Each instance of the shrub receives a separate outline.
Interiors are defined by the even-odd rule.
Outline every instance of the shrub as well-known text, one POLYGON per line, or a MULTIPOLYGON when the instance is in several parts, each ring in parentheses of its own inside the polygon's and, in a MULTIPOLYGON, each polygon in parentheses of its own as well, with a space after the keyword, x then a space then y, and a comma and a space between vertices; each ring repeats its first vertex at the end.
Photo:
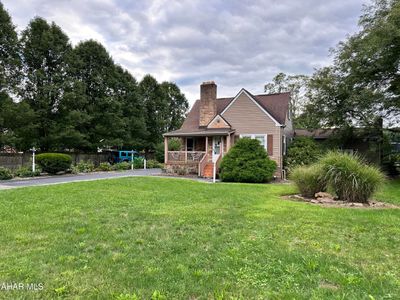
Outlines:
POLYGON ((246 182, 261 183, 270 181, 272 178, 277 166, 275 162, 270 159, 258 140, 246 138, 243 138, 238 141, 222 159, 220 177, 222 181, 241 182, 246 182))
POLYGON ((93 172, 95 168, 95 166, 93 162, 89 160, 87 161, 81 161, 76 164, 74 168, 74 171, 77 173, 86 173, 93 172))
POLYGON ((142 157, 138 157, 134 159, 133 162, 133 168, 135 169, 139 169, 144 168, 144 159, 142 157))
POLYGON ((287 154, 284 161, 285 167, 289 172, 297 166, 309 165, 317 161, 321 156, 323 152, 321 146, 315 142, 312 138, 306 137, 297 137, 289 146, 287 150, 287 154))
POLYGON ((127 162, 120 162, 115 164, 111 167, 115 170, 120 171, 125 170, 129 170, 131 168, 131 164, 127 162))
POLYGON ((0 167, 0 180, 5 180, 12 179, 13 177, 13 175, 10 169, 4 167, 0 167))
POLYGON ((326 191, 327 183, 324 177, 322 165, 318 164, 314 164, 309 166, 299 166, 293 169, 290 175, 290 179, 294 181, 296 185, 299 189, 302 196, 311 198, 315 196, 316 193, 326 191))
POLYGON ((182 147, 182 143, 181 139, 177 138, 172 138, 168 140, 168 150, 171 151, 180 151, 182 147))
POLYGON ((102 171, 111 171, 112 169, 112 167, 110 163, 106 162, 101 162, 103 163, 100 163, 97 169, 97 170, 102 171))
POLYGON ((44 171, 51 174, 56 174, 57 172, 64 171, 68 170, 70 168, 72 160, 70 155, 59 153, 42 153, 44 154, 39 154, 36 156, 36 160, 38 164, 42 169, 44 171))
POLYGON ((152 168, 162 168, 163 166, 164 165, 156 160, 147 160, 146 163, 146 167, 151 169, 152 168))
POLYGON ((328 184, 333 190, 339 199, 352 202, 367 202, 368 200, 383 182, 384 176, 378 168, 365 164, 363 160, 358 156, 339 152, 328 152, 320 161, 324 173, 324 177, 328 184))
POLYGON ((30 177, 39 176, 40 174, 40 170, 36 169, 35 168, 35 172, 33 172, 31 167, 25 167, 21 166, 23 167, 18 168, 14 173, 15 176, 20 177, 30 177))

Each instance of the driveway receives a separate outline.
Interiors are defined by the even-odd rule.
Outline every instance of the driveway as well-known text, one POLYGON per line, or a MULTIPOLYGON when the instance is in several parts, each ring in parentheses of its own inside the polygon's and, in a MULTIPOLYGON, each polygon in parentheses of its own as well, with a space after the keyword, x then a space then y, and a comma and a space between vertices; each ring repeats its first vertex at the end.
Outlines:
POLYGON ((99 172, 86 174, 66 175, 43 177, 31 178, 14 180, 4 181, 0 181, 0 190, 5 189, 21 187, 46 185, 66 183, 72 182, 89 181, 96 180, 117 178, 139 176, 144 176, 161 175, 161 169, 149 169, 145 170, 141 169, 139 170, 135 170, 124 171, 118 172, 99 172))

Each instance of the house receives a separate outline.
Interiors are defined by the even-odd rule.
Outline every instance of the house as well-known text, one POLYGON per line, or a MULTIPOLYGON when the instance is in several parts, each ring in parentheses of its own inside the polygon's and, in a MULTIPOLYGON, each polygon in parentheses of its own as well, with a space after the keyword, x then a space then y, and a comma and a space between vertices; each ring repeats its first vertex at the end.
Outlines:
POLYGON ((293 133, 292 123, 289 106, 290 100, 290 93, 254 95, 242 88, 235 97, 227 98, 217 98, 217 85, 212 81, 201 83, 200 90, 200 100, 196 101, 187 116, 181 128, 164 134, 165 152, 165 168, 167 172, 173 173, 196 174, 203 177, 213 177, 213 162, 216 162, 217 170, 222 158, 240 137, 247 137, 259 140, 266 150, 270 158, 277 162, 277 169, 276 176, 282 178, 283 157, 286 150, 287 140, 292 137, 293 133), (182 149, 178 151, 169 151, 168 144, 170 138, 179 138, 182 142, 182 149))

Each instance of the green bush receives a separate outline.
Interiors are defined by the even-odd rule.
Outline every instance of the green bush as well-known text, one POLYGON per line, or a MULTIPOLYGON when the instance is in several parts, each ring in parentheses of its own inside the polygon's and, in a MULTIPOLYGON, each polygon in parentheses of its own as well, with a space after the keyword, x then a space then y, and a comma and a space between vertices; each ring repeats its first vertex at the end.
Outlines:
POLYGON ((106 162, 102 162, 102 164, 101 162, 97 168, 98 171, 111 171, 112 169, 112 167, 110 163, 106 162))
POLYGON ((95 166, 93 162, 89 160, 87 161, 81 161, 76 164, 73 169, 74 169, 74 172, 79 173, 87 173, 92 172, 95 170, 95 166))
POLYGON ((163 166, 164 165, 156 160, 147 160, 146 163, 146 167, 150 169, 153 168, 162 168, 163 166))
POLYGON ((21 166, 23 167, 18 168, 14 173, 15 176, 20 177, 30 177, 39 176, 40 174, 40 170, 38 169, 35 170, 35 172, 33 172, 31 167, 27 167, 21 166))
POLYGON ((299 166, 309 165, 315 162, 320 158, 323 153, 322 147, 318 144, 311 138, 307 137, 297 137, 288 147, 286 156, 284 162, 285 167, 289 172, 296 167, 299 166))
POLYGON ((164 162, 165 152, 164 154, 165 149, 164 146, 164 142, 162 142, 156 145, 154 155, 155 153, 155 158, 158 162, 162 163, 164 162))
POLYGON ((246 138, 242 138, 235 144, 223 158, 220 167, 221 168, 220 177, 222 181, 241 182, 246 182, 261 183, 270 181, 272 178, 277 166, 275 161, 270 159, 258 140, 246 138))
POLYGON ((144 159, 142 157, 138 157, 134 159, 133 162, 133 168, 136 169, 140 169, 144 168, 144 159))
POLYGON ((0 180, 5 180, 12 179, 13 177, 13 175, 10 169, 4 167, 0 167, 0 180))
POLYGON ((316 193, 326 191, 327 183, 324 176, 323 171, 322 165, 318 164, 314 164, 309 166, 299 166, 293 169, 290 175, 290 179, 294 181, 296 185, 299 189, 302 196, 311 198, 315 196, 316 193))
POLYGON ((39 154, 36 156, 36 160, 38 164, 41 168, 44 171, 51 174, 55 174, 59 172, 68 170, 70 168, 72 161, 71 156, 67 155, 68 154, 56 153, 42 153, 44 154, 39 154))
POLYGON ((384 177, 380 170, 375 167, 367 165, 359 156, 338 152, 328 152, 320 161, 324 173, 324 177, 337 196, 341 200, 353 202, 360 202, 365 203, 383 183, 384 177))
POLYGON ((112 166, 113 170, 121 171, 124 170, 129 170, 131 168, 131 164, 127 162, 121 162, 117 163, 112 166))

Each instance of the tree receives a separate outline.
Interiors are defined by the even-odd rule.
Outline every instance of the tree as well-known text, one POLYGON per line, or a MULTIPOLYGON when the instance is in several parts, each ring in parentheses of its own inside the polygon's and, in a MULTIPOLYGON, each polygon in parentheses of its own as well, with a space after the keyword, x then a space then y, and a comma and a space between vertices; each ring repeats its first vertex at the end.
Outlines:
POLYGON ((125 133, 124 146, 128 148, 137 149, 142 149, 144 146, 148 137, 145 120, 145 109, 141 98, 139 94, 139 88, 136 80, 130 73, 119 66, 116 66, 115 74, 114 91, 118 101, 122 103, 122 116, 124 120, 126 128, 125 133))
POLYGON ((3 4, 0 2, 0 70, 0 91, 12 92, 14 87, 17 85, 19 78, 20 59, 19 52, 18 38, 17 34, 15 30, 15 26, 12 22, 11 18, 7 11, 4 8, 3 4))
POLYGON ((185 114, 188 109, 188 102, 184 94, 180 90, 178 86, 174 83, 168 82, 163 82, 160 86, 164 97, 168 105, 166 117, 166 122, 164 132, 175 130, 180 128, 184 120, 185 114))
POLYGON ((72 110, 69 116, 72 120, 76 117, 82 117, 82 122, 74 129, 81 134, 88 143, 88 149, 81 150, 94 150, 98 147, 109 146, 122 146, 126 137, 124 118, 122 116, 123 105, 116 95, 117 86, 116 67, 111 57, 103 46, 99 43, 93 40, 89 40, 78 44, 73 51, 72 75, 74 86, 71 91, 70 98, 72 103, 69 105, 72 110))
POLYGON ((54 148, 56 138, 56 126, 59 116, 59 106, 62 101, 66 84, 68 84, 68 61, 67 57, 71 52, 71 46, 67 36, 55 23, 49 24, 43 19, 37 17, 32 20, 22 34, 21 40, 23 63, 23 72, 24 80, 19 92, 23 102, 26 102, 35 113, 35 122, 38 126, 37 134, 34 138, 38 141, 38 146, 43 150, 54 148))
POLYGON ((364 13, 359 21, 360 31, 339 44, 334 53, 334 62, 333 66, 321 69, 316 72, 311 80, 311 102, 314 108, 314 115, 318 115, 323 125, 332 126, 357 125, 367 127, 375 126, 377 118, 384 118, 389 124, 398 122, 400 114, 400 77, 399 68, 400 46, 400 2, 393 0, 376 0, 373 4, 365 8, 364 13))
POLYGON ((168 113, 168 104, 167 99, 163 96, 163 91, 155 78, 150 75, 146 75, 139 84, 139 90, 142 101, 144 103, 146 128, 148 133, 147 141, 145 146, 146 150, 153 149, 157 146, 156 145, 162 141, 162 133, 164 133, 168 124, 166 117, 168 113))
POLYGON ((268 93, 276 93, 289 92, 291 93, 290 104, 290 108, 294 119, 298 117, 307 101, 306 92, 307 85, 309 78, 304 75, 287 75, 283 73, 279 73, 273 78, 272 82, 267 83, 264 87, 264 91, 268 93))

